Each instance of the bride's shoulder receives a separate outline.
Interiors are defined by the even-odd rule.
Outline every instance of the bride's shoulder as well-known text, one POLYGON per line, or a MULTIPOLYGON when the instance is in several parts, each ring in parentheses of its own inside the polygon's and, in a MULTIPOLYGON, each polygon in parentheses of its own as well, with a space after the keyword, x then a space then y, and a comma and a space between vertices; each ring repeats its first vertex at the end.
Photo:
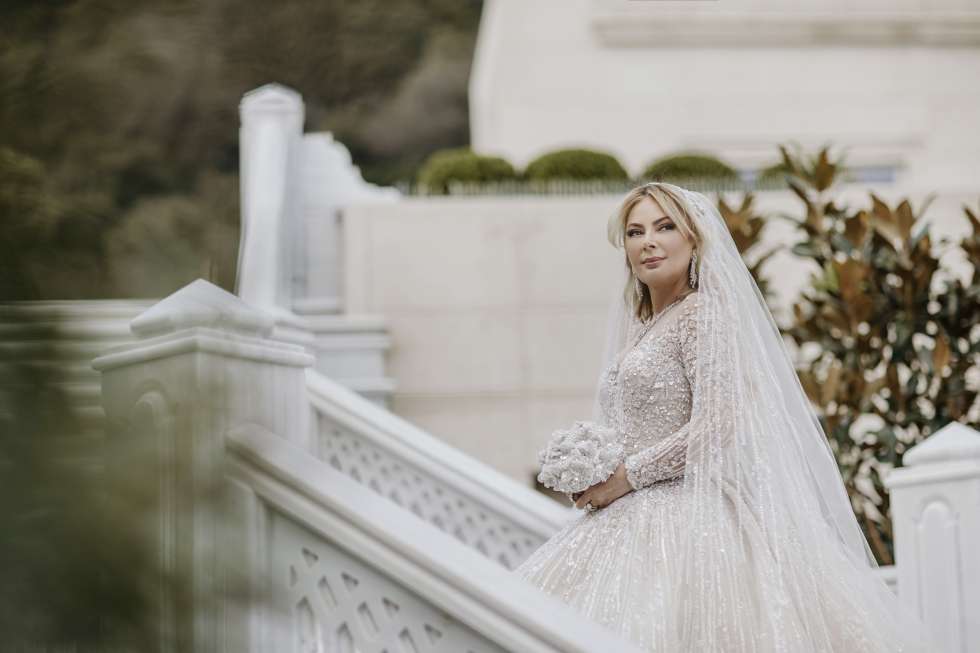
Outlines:
POLYGON ((700 302, 700 292, 695 290, 691 292, 682 299, 679 306, 681 313, 689 315, 696 313, 700 302))
POLYGON ((698 311, 700 303, 699 291, 694 291, 685 296, 680 303, 679 308, 679 314, 675 323, 679 334, 682 340, 687 340, 692 334, 696 332, 698 311))

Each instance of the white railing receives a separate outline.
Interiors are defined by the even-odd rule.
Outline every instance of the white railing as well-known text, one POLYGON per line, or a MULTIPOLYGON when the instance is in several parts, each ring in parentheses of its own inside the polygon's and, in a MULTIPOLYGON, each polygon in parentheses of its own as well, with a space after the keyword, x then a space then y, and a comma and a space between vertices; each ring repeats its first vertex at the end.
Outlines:
POLYGON ((556 652, 635 651, 629 644, 582 617, 566 605, 510 575, 501 573, 498 565, 378 495, 364 492, 363 485, 317 460, 303 450, 251 425, 228 433, 227 443, 233 459, 229 469, 230 477, 255 494, 254 513, 243 522, 254 526, 246 536, 261 544, 249 548, 263 553, 252 561, 261 577, 269 578, 274 590, 270 601, 253 620, 263 624, 259 651, 283 650, 281 643, 291 638, 301 651, 389 651, 556 652))
MULTIPOLYGON (((129 325, 130 321, 155 303, 155 300, 85 300, 27 301, 0 303, 0 365, 21 363, 36 366, 49 372, 48 379, 66 392, 70 408, 79 419, 87 435, 102 438, 104 416, 100 401, 100 378, 91 366, 91 360, 111 347, 132 341, 129 325)), ((6 382, 0 373, 0 383, 6 382)))
POLYGON ((308 387, 313 408, 314 452, 317 457, 374 492, 383 496, 507 568, 512 570, 571 518, 577 511, 562 506, 437 438, 312 370, 307 372, 308 387))

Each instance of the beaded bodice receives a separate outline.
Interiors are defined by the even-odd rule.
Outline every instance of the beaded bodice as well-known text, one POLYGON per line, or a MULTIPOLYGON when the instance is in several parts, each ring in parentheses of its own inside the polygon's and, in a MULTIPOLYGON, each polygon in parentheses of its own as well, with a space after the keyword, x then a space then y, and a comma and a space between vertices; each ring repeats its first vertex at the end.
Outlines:
POLYGON ((695 356, 697 293, 692 293, 667 310, 653 327, 630 349, 606 369, 600 380, 599 397, 604 421, 621 431, 627 460, 627 464, 634 487, 661 480, 670 467, 683 467, 684 442, 679 442, 672 448, 671 439, 679 435, 691 417, 694 360, 695 356))

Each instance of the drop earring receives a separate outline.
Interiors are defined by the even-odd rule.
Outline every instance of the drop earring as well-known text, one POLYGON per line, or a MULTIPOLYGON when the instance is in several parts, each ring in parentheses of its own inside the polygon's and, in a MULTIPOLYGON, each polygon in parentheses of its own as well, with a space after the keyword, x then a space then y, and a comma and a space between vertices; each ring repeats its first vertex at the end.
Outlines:
POLYGON ((698 276, 697 271, 697 253, 695 249, 692 253, 691 261, 689 268, 689 284, 691 288, 696 288, 698 276))
POLYGON ((638 303, 642 301, 643 297, 643 292, 642 283, 639 278, 634 275, 634 289, 636 297, 636 300, 638 303))

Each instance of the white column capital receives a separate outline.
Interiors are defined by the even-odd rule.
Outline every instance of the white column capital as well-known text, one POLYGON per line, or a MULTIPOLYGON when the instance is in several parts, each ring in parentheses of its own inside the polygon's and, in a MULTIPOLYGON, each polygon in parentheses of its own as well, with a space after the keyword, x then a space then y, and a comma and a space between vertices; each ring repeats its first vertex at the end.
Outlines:
POLYGON ((270 83, 247 92, 243 95, 239 108, 241 123, 246 124, 256 118, 274 116, 284 117, 299 116, 301 121, 305 110, 301 94, 292 89, 277 83, 270 83))

